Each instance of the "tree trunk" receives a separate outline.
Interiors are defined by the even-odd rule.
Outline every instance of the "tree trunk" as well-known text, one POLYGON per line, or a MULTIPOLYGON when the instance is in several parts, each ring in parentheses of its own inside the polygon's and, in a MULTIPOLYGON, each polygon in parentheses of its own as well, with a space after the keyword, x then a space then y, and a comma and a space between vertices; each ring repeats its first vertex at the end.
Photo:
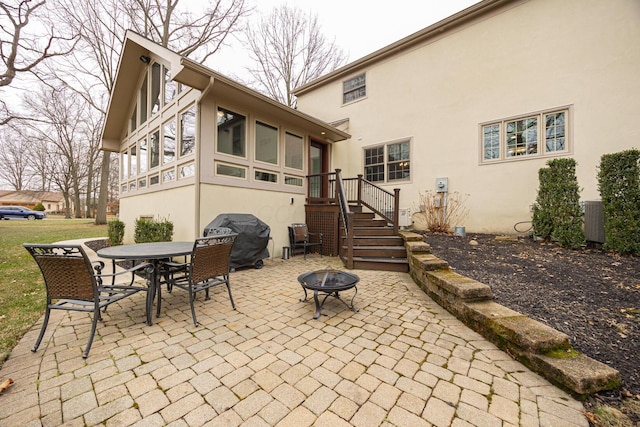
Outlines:
POLYGON ((107 223, 107 202, 109 185, 108 184, 109 180, 110 158, 111 153, 108 151, 103 151, 100 173, 100 180, 98 201, 95 216, 95 224, 98 225, 107 223))

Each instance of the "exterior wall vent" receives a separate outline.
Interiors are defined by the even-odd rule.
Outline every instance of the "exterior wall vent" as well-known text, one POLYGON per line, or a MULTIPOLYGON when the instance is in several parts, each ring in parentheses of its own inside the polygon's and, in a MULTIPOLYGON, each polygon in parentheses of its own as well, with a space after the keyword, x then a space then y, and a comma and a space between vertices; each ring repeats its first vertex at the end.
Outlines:
POLYGON ((584 201, 584 229, 586 240, 591 242, 604 243, 605 241, 604 215, 602 202, 598 200, 599 201, 584 201))

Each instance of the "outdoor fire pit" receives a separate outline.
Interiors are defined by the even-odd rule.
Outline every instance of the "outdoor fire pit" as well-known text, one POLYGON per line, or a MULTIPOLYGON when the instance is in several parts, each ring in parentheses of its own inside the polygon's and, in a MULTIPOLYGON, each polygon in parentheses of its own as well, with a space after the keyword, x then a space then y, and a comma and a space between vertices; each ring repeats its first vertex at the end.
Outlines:
POLYGON ((304 299, 299 300, 302 302, 307 302, 307 289, 314 291, 314 299, 316 307, 316 311, 313 318, 318 319, 321 313, 321 309, 328 297, 332 295, 343 303, 354 312, 359 311, 354 307, 353 302, 357 293, 357 288, 356 286, 359 281, 359 276, 338 270, 326 269, 301 274, 298 279, 304 291, 305 295, 304 299), (350 305, 340 298, 339 292, 351 289, 352 288, 356 289, 350 305), (325 294, 322 302, 319 302, 318 295, 319 291, 325 294))

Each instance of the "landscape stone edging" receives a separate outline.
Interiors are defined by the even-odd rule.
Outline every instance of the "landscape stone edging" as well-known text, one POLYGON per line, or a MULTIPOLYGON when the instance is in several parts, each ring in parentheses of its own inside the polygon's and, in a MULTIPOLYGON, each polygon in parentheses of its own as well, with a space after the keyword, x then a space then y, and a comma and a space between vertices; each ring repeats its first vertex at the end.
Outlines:
POLYGON ((420 288, 438 303, 475 331, 481 334, 517 360, 557 385, 580 396, 584 396, 603 390, 615 389, 621 385, 621 378, 618 371, 602 363, 575 351, 571 346, 567 335, 493 301, 493 295, 489 286, 454 272, 445 261, 434 256, 428 243, 424 242, 422 235, 408 231, 400 231, 400 235, 404 240, 409 260, 410 275, 420 288))

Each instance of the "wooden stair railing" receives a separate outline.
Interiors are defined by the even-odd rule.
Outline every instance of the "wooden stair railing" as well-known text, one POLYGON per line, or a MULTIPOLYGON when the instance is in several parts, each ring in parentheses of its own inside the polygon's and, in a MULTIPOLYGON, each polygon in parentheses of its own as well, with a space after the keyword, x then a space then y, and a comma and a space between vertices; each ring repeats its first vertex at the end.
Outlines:
POLYGON ((357 225, 361 216, 362 208, 366 208, 374 218, 377 214, 380 219, 373 220, 377 225, 381 225, 390 230, 389 234, 398 237, 399 189, 394 189, 393 193, 389 192, 366 180, 361 174, 356 178, 343 178, 340 168, 334 172, 308 176, 308 195, 307 202, 309 206, 320 205, 333 205, 339 213, 337 218, 340 224, 336 224, 338 231, 336 239, 338 246, 338 253, 348 269, 357 268, 402 271, 408 271, 408 264, 403 244, 397 244, 396 240, 389 237, 377 239, 367 235, 372 231, 361 225, 357 225), (321 185, 327 185, 329 197, 320 197, 320 193, 314 190, 321 185))

